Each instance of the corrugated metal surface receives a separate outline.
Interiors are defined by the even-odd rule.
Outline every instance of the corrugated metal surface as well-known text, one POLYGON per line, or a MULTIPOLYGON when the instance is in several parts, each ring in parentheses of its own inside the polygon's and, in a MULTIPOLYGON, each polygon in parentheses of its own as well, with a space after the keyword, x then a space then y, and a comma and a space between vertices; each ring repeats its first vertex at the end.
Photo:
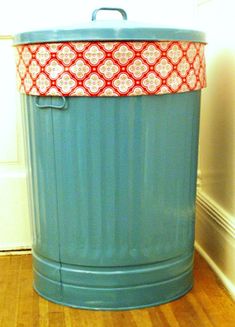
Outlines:
MULTIPOLYGON (((34 238, 34 288, 43 296, 56 302, 77 307, 97 309, 123 309, 141 307, 167 302, 187 292, 192 286, 192 273, 194 230, 194 207, 196 183, 197 153, 200 98, 200 91, 153 96, 82 97, 66 96, 67 110, 51 109, 53 105, 61 105, 61 98, 48 96, 37 97, 21 95, 25 117, 30 173, 30 188, 32 196, 32 211, 34 238), (36 98, 45 109, 39 109, 35 102, 36 98)), ((77 29, 57 30, 22 33, 15 38, 15 44, 28 44, 38 42, 93 40, 186 40, 204 42, 204 34, 196 31, 159 28, 126 22, 107 22, 97 21, 77 29)), ((40 84, 44 96, 48 81, 44 73, 46 60, 43 56, 39 70, 42 79, 36 82, 40 84)), ((20 74, 29 89, 32 82, 22 68, 20 74)), ((196 63, 193 58, 189 65, 193 72, 196 63)), ((126 21, 125 12, 118 8, 111 8, 121 13, 126 21)), ((64 80, 65 94, 69 94, 67 88, 69 81, 64 80)), ((188 80, 184 74, 186 83, 194 83, 192 76, 188 80)), ((64 70, 70 71, 66 57, 64 70)), ((172 64, 177 68, 178 61, 173 60, 172 64)), ((37 56, 33 47, 31 57, 37 56)), ((53 76, 52 85, 58 85, 53 76)), ((100 8, 99 10, 110 10, 110 8, 100 8)), ((95 20, 97 9, 92 16, 95 20)), ((91 69, 96 71, 97 65, 91 69)))
POLYGON ((42 111, 33 109, 33 106, 29 109, 27 101, 33 99, 27 99, 26 97, 22 97, 22 103, 24 110, 25 130, 27 138, 27 148, 29 175, 29 185, 33 203, 31 203, 31 209, 33 233, 33 245, 34 251, 38 252, 41 256, 54 260, 59 261, 59 232, 58 225, 57 202, 55 166, 54 143, 53 132, 52 115, 52 111, 47 111, 47 115, 42 111))
MULTIPOLYGON (((34 222, 35 234, 34 251, 43 261, 43 257, 58 262, 57 268, 64 277, 68 287, 72 287, 76 273, 82 266, 87 267, 87 273, 92 269, 103 271, 104 267, 118 267, 119 271, 126 271, 128 265, 135 269, 153 264, 162 269, 162 280, 165 280, 166 272, 172 262, 176 263, 186 256, 192 257, 194 234, 194 209, 196 176, 200 91, 160 96, 125 97, 107 98, 75 97, 67 98, 68 110, 39 109, 34 106, 35 96, 21 96, 27 103, 25 107, 30 138, 29 149, 32 168, 32 189, 34 205, 34 222), (71 278, 65 273, 70 270, 75 273, 71 278)), ((191 279, 187 277, 188 285, 181 284, 168 298, 180 291, 190 287, 191 279)), ((40 103, 57 103, 57 98, 45 97, 40 99, 40 103)), ((71 294, 73 305, 92 307, 92 304, 82 305, 71 294)), ((183 273, 179 265, 174 269, 175 277, 183 273)), ((192 269, 192 260, 190 266, 184 264, 187 271, 192 269)), ((47 277, 47 268, 42 268, 43 274, 47 277)), ((132 285, 132 278, 129 271, 129 284, 132 285)), ((69 301, 64 286, 64 297, 69 301)), ((105 276, 101 284, 105 284, 105 276)), ((101 285, 97 279, 97 287, 101 285)))

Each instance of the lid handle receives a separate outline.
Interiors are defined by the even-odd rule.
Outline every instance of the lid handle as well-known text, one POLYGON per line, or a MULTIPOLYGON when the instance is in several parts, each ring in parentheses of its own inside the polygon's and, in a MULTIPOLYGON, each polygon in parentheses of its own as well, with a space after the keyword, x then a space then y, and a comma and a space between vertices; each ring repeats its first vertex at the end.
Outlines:
POLYGON ((92 21, 95 21, 96 19, 97 14, 98 12, 103 10, 106 11, 118 11, 122 16, 123 20, 127 20, 127 14, 124 9, 120 8, 112 8, 106 7, 103 7, 99 8, 93 11, 92 16, 92 21))

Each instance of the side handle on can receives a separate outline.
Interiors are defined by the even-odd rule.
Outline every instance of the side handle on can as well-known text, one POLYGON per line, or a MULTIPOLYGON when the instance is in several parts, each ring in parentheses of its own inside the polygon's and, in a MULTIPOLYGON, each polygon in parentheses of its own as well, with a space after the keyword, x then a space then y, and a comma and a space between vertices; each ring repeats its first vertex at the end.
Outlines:
POLYGON ((35 106, 40 109, 57 109, 62 110, 67 109, 67 105, 66 98, 63 96, 59 97, 62 101, 62 103, 58 105, 56 103, 56 105, 51 103, 45 104, 40 104, 39 101, 40 96, 36 96, 35 101, 35 106))

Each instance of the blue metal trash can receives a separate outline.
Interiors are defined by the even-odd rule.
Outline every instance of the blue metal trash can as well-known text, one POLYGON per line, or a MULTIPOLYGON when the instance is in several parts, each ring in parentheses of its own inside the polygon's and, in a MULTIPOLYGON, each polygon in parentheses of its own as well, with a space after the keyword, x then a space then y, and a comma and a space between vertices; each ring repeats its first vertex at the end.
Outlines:
POLYGON ((51 301, 75 307, 108 310, 126 309, 157 305, 180 297, 192 288, 192 277, 194 241, 194 218, 200 98, 201 89, 205 86, 204 34, 197 31, 161 28, 129 22, 123 9, 108 8, 120 12, 123 19, 119 21, 100 21, 95 17, 101 8, 93 13, 91 22, 76 29, 41 31, 17 34, 14 41, 17 57, 18 88, 21 93, 29 163, 30 192, 32 200, 33 252, 34 288, 39 294, 51 301))

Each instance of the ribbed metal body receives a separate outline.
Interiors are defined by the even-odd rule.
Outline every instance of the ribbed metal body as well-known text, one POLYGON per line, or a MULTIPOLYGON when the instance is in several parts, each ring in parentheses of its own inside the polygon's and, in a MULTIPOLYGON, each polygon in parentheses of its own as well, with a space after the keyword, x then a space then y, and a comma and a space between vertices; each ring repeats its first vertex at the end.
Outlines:
MULTIPOLYGON (((192 272, 194 229, 194 209, 196 181, 200 91, 156 96, 124 97, 67 97, 67 110, 40 109, 35 106, 35 96, 21 95, 25 122, 30 172, 34 242, 33 247, 34 259, 35 287, 40 294, 56 302, 78 307, 97 309, 123 309, 146 306, 166 302, 183 294, 192 287, 192 272)), ((40 105, 59 104, 61 99, 57 97, 40 97, 40 105)))

